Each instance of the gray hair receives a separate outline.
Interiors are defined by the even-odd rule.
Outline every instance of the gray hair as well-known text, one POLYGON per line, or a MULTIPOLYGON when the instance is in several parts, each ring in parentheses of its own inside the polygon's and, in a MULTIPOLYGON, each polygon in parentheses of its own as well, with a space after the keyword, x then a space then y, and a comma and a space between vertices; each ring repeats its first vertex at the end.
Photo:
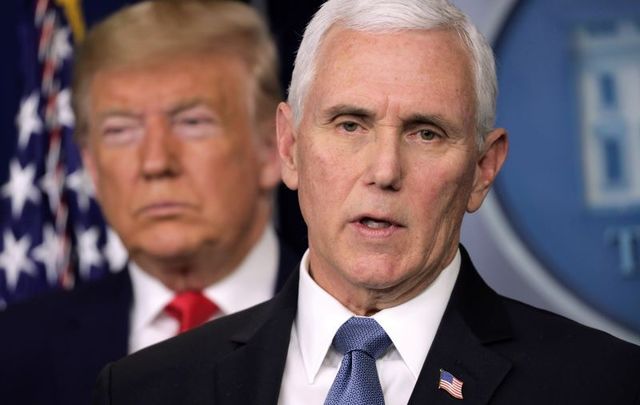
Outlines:
POLYGON ((485 135, 493 129, 495 122, 497 83, 494 56, 490 46, 465 14, 447 0, 328 0, 318 11, 307 26, 301 43, 297 53, 288 94, 288 102, 292 109, 295 125, 299 125, 309 87, 316 74, 318 52, 328 31, 335 25, 348 29, 372 32, 392 32, 410 30, 451 29, 458 33, 469 51, 474 75, 476 99, 476 128, 479 146, 481 145, 485 135))

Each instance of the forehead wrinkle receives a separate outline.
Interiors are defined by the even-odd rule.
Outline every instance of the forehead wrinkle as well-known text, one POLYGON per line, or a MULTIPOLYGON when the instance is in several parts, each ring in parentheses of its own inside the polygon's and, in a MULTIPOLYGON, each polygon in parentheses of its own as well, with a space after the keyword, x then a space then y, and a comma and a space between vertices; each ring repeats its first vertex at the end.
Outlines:
MULTIPOLYGON (((421 86, 413 81, 407 81, 401 70, 392 69, 388 74, 362 77, 358 66, 347 64, 336 71, 337 63, 323 63, 325 59, 351 60, 360 58, 361 44, 370 45, 389 37, 399 40, 400 48, 405 44, 412 44, 415 39, 414 33, 422 35, 422 32, 382 33, 363 33, 334 27, 329 32, 320 50, 318 57, 318 68, 307 95, 308 100, 327 98, 329 104, 345 103, 374 112, 376 123, 388 125, 411 125, 411 121, 431 121, 444 127, 449 131, 460 133, 467 130, 468 122, 473 124, 475 106, 472 96, 469 100, 468 93, 473 90, 465 85, 469 82, 459 83, 453 88, 449 88, 447 93, 443 92, 440 84, 444 79, 432 75, 430 67, 426 65, 424 75, 419 82, 428 86, 429 93, 421 92, 421 86), (459 102, 449 102, 454 111, 441 111, 433 101, 429 101, 436 91, 435 96, 451 101, 452 97, 459 102), (358 95, 358 88, 363 87, 366 81, 369 87, 376 87, 380 92, 372 98, 370 94, 358 95), (330 83, 341 78, 343 85, 330 88, 322 85, 322 77, 327 77, 330 83), (343 35, 350 36, 355 34, 357 41, 338 41, 338 37, 343 35), (456 122, 458 114, 463 122, 456 122), (321 97, 316 98, 313 94, 321 97)), ((451 46, 451 43, 443 45, 442 40, 436 37, 437 41, 429 43, 434 45, 425 51, 424 55, 427 59, 421 63, 431 63, 440 59, 428 58, 437 54, 444 47, 451 46)), ((455 41, 454 50, 446 50, 447 54, 457 53, 459 45, 467 58, 469 54, 459 41, 455 41)), ((424 34, 441 36, 449 31, 427 30, 424 34)), ((472 79, 468 66, 464 66, 460 76, 472 79)))

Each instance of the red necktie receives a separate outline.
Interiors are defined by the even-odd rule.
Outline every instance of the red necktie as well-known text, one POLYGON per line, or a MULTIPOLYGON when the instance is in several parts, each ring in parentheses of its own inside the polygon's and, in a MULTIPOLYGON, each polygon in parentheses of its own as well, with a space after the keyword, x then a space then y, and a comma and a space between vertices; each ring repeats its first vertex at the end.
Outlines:
POLYGON ((172 301, 167 305, 165 309, 168 314, 178 320, 179 324, 179 333, 183 332, 200 325, 209 319, 219 308, 199 291, 185 291, 176 295, 172 301))

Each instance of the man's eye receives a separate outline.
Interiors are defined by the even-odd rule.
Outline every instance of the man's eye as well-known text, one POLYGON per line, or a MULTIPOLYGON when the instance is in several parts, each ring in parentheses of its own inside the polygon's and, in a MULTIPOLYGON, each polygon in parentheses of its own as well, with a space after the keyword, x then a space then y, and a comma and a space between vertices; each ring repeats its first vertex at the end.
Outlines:
POLYGON ((418 136, 419 136, 421 140, 427 141, 431 141, 439 137, 439 134, 429 129, 423 129, 419 131, 418 132, 418 136))
POLYGON ((211 122, 211 120, 207 118, 199 117, 189 117, 187 118, 183 118, 178 121, 178 124, 183 125, 191 125, 189 126, 202 125, 207 124, 211 122))
POLYGON ((127 130, 127 127, 105 127, 103 131, 103 135, 108 136, 115 136, 119 135, 123 133, 127 130))
POLYGON ((215 126, 213 119, 207 116, 184 116, 186 117, 181 117, 175 120, 174 125, 174 131, 180 136, 186 138, 201 138, 213 135, 215 126))
POLYGON ((345 130, 347 132, 354 132, 359 129, 359 124, 358 124, 354 122, 348 121, 340 124, 341 128, 345 130))
POLYGON ((143 131, 142 127, 135 125, 120 125, 116 124, 108 125, 108 124, 103 127, 101 131, 102 137, 105 142, 109 144, 125 144, 131 142, 140 137, 143 131))

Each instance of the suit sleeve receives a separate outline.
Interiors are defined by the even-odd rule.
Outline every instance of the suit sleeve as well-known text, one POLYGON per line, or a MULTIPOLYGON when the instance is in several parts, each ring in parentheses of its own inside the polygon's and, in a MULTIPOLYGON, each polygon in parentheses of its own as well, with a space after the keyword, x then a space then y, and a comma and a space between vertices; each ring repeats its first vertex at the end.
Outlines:
POLYGON ((102 370, 99 375, 93 392, 92 405, 111 405, 111 394, 110 390, 111 382, 111 373, 112 363, 108 363, 102 370))

